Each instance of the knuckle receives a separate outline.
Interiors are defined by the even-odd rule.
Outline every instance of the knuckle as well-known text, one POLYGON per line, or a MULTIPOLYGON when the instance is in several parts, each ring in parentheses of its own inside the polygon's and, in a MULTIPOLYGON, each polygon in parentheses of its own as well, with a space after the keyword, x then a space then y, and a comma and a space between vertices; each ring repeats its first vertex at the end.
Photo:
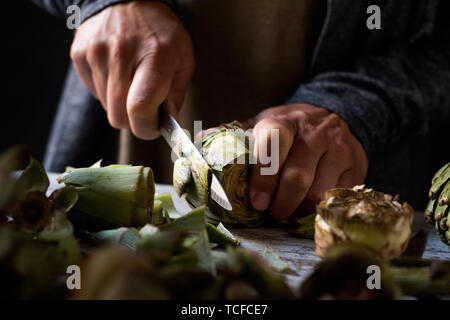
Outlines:
POLYGON ((258 134, 272 130, 278 131, 280 137, 283 137, 291 134, 292 130, 289 125, 286 121, 270 117, 271 118, 267 118, 263 119, 257 123, 254 129, 255 133, 258 134))
POLYGON ((306 187, 312 183, 312 178, 310 174, 309 174, 305 171, 298 168, 286 168, 283 173, 283 177, 287 185, 294 189, 295 190, 304 190, 308 188, 306 187))
POLYGON ((148 42, 152 50, 155 54, 156 55, 163 55, 170 48, 171 44, 170 45, 170 40, 163 37, 158 38, 154 35, 148 37, 148 42))
POLYGON ((145 98, 141 96, 140 96, 132 98, 127 105, 127 109, 128 113, 130 116, 139 117, 145 116, 148 112, 148 104, 145 98))
POLYGON ((93 61, 97 59, 103 58, 104 55, 106 51, 106 44, 102 41, 100 41, 96 39, 91 39, 88 43, 86 57, 88 61, 93 61))
POLYGON ((131 41, 125 37, 118 35, 117 36, 113 36, 110 41, 111 41, 111 55, 113 60, 117 62, 124 61, 127 57, 129 52, 132 45, 131 41))
POLYGON ((74 42, 71 47, 70 50, 70 57, 72 61, 77 62, 78 62, 85 57, 85 52, 84 48, 82 48, 77 44, 74 42))
POLYGON ((340 137, 334 139, 333 143, 330 144, 330 149, 336 159, 344 159, 348 160, 351 156, 352 154, 350 149, 347 145, 340 137))
POLYGON ((297 117, 298 129, 298 133, 301 135, 306 135, 314 131, 317 127, 313 122, 311 118, 308 114, 303 111, 298 111, 297 117))

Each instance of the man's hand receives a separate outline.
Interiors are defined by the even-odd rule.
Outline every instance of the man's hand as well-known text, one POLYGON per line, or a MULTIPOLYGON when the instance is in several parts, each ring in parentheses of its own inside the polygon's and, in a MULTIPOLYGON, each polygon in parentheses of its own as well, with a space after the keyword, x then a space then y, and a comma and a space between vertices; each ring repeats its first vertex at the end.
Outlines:
POLYGON ((179 20, 169 7, 159 2, 135 1, 125 4, 118 4, 107 8, 84 22, 77 31, 71 49, 71 56, 78 74, 93 95, 100 101, 107 113, 110 124, 117 129, 130 127, 134 134, 141 139, 155 139, 158 135, 158 107, 165 100, 171 115, 177 116, 182 104, 187 86, 195 66, 191 39, 179 20))
POLYGON ((261 175, 260 169, 264 166, 259 163, 252 166, 250 181, 250 197, 252 205, 259 210, 268 210, 275 219, 287 219, 295 213, 312 213, 316 204, 325 197, 326 190, 335 187, 351 187, 364 181, 368 166, 368 160, 362 145, 352 133, 346 123, 338 116, 322 108, 305 104, 294 104, 266 109, 245 124, 249 127, 254 127, 255 143, 255 155, 257 159, 258 148, 266 148, 270 151, 270 129, 279 130, 279 169, 276 175, 261 175))

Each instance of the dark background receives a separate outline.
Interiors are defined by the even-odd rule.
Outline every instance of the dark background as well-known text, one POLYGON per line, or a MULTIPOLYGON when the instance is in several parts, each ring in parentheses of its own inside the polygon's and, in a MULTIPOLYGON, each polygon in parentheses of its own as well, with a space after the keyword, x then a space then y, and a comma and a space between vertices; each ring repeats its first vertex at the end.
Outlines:
POLYGON ((34 156, 42 160, 48 135, 64 81, 66 71, 69 60, 69 52, 73 33, 66 28, 65 21, 51 16, 29 1, 25 0, 12 0, 0 6, 1 14, 1 38, 2 46, 0 63, 2 79, 1 91, 0 152, 9 146, 20 143, 28 144, 34 156))

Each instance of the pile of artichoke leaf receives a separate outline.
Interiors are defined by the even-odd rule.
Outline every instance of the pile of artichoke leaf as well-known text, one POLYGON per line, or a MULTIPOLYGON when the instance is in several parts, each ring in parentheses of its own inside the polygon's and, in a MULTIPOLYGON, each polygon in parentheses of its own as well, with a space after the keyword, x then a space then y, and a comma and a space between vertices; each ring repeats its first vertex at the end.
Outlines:
POLYGON ((19 148, 14 148, 0 155, 0 264, 2 287, 0 294, 3 298, 28 299, 200 299, 255 299, 259 298, 290 299, 294 297, 292 290, 286 285, 283 276, 273 271, 269 264, 254 253, 239 247, 239 243, 222 224, 214 225, 206 222, 204 207, 199 207, 184 215, 177 212, 169 194, 155 195, 153 176, 151 169, 140 166, 115 165, 103 167, 98 163, 89 168, 69 168, 58 180, 66 185, 47 196, 49 180, 43 166, 32 158, 18 179, 12 172, 23 168, 22 164, 30 158, 19 148), (67 268, 73 265, 81 266, 81 289, 70 291, 67 286, 68 277, 67 268))
MULTIPOLYGON (((186 215, 181 215, 176 209, 169 194, 156 195, 152 170, 146 167, 115 165, 103 167, 98 163, 88 168, 70 168, 57 179, 66 185, 48 195, 49 180, 43 167, 35 160, 28 157, 21 148, 12 148, 0 156, 0 264, 2 288, 1 298, 38 299, 228 299, 320 299, 324 298, 343 299, 398 299, 404 294, 420 297, 448 295, 450 286, 450 267, 448 263, 420 258, 424 250, 423 241, 412 238, 405 252, 408 256, 388 260, 354 241, 332 242, 315 270, 297 290, 288 287, 283 276, 275 271, 286 271, 290 267, 270 250, 264 252, 265 260, 253 252, 239 247, 239 243, 223 225, 208 223, 205 206, 199 205, 186 215), (381 291, 368 291, 361 277, 367 277, 367 266, 380 265, 383 274, 381 291), (67 266, 79 265, 82 271, 81 290, 68 291, 67 286, 67 266), (12 173, 23 168, 27 164, 19 178, 12 173)), ((318 214, 299 219, 298 233, 308 237, 315 236, 314 225, 320 215, 327 220, 326 212, 318 210, 318 214)), ((333 200, 322 208, 332 208, 333 200)))

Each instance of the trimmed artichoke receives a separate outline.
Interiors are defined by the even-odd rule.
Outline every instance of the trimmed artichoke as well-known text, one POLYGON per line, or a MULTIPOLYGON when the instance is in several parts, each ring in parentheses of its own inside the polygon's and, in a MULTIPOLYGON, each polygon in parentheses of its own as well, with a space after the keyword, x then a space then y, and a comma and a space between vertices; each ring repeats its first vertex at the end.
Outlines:
POLYGON ((445 244, 450 245, 450 221, 449 217, 450 207, 450 163, 448 163, 439 170, 432 179, 432 184, 429 193, 430 200, 425 211, 425 219, 434 226, 440 238, 445 244))
POLYGON ((315 222, 315 232, 316 254, 320 257, 324 257, 326 250, 337 243, 351 241, 365 245, 384 259, 398 256, 406 249, 410 238, 413 215, 413 210, 408 203, 399 204, 392 196, 356 185, 353 189, 340 188, 332 189, 327 192, 327 197, 316 206, 317 214, 315 222))
POLYGON ((78 203, 69 211, 69 217, 84 228, 97 230, 131 226, 136 227, 142 226, 150 221, 150 217, 153 207, 155 188, 153 174, 151 168, 140 166, 114 165, 103 167, 94 166, 89 168, 70 169, 58 178, 58 182, 63 182, 69 186, 73 186, 77 191, 79 195, 78 203))
POLYGON ((178 195, 184 196, 191 206, 197 207, 205 204, 208 208, 206 213, 209 221, 215 223, 222 222, 227 225, 256 226, 262 222, 263 214, 252 207, 248 195, 248 174, 250 154, 249 145, 246 141, 244 132, 238 122, 233 123, 209 130, 196 144, 214 173, 222 185, 233 207, 232 211, 227 211, 210 198, 211 169, 193 161, 192 157, 181 157, 175 162, 173 176, 173 183, 178 195))

